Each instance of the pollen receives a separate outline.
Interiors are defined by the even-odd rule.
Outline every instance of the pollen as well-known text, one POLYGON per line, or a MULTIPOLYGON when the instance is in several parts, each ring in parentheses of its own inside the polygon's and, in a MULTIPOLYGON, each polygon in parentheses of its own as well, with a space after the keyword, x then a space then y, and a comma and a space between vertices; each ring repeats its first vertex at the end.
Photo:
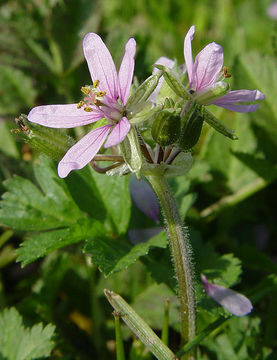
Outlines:
POLYGON ((93 88, 97 88, 99 86, 100 82, 99 80, 94 80, 93 83, 93 88))
POLYGON ((97 98, 98 97, 102 97, 106 95, 106 92, 104 91, 100 91, 96 93, 97 98))
POLYGON ((77 103, 77 108, 79 109, 83 107, 85 104, 85 102, 83 101, 79 101, 78 105, 77 103))
POLYGON ((84 111, 88 112, 92 112, 94 110, 90 107, 88 106, 84 108, 84 111))
POLYGON ((90 91, 89 87, 85 86, 83 86, 82 88, 81 86, 81 91, 86 95, 87 95, 91 92, 90 91))

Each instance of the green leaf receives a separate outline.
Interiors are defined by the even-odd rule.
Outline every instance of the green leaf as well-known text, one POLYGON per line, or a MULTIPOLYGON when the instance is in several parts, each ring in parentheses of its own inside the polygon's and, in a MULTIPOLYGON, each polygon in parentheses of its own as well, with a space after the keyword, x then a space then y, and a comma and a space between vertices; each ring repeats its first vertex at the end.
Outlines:
POLYGON ((266 130, 268 134, 274 143, 277 144, 276 138, 277 136, 277 106, 276 102, 277 90, 276 76, 277 78, 276 58, 268 55, 264 56, 259 53, 251 52, 253 53, 246 52, 245 54, 237 57, 234 65, 235 83, 235 88, 258 89, 266 95, 266 99, 261 102, 260 107, 256 112, 249 114, 250 118, 254 119, 255 123, 266 130))
POLYGON ((102 225, 100 222, 87 219, 79 219, 77 223, 67 228, 44 232, 38 234, 34 234, 27 236, 17 251, 18 256, 17 260, 21 262, 23 266, 24 266, 37 259, 46 255, 51 252, 63 247, 69 245, 83 241, 91 237, 97 237, 102 230, 102 225))
POLYGON ((98 266, 101 271, 107 276, 127 268, 135 262, 139 257, 147 255, 152 247, 165 248, 167 247, 167 237, 164 231, 145 242, 134 246, 125 240, 121 239, 115 239, 105 236, 105 234, 87 240, 87 243, 84 249, 84 252, 92 257, 92 262, 98 266))
POLYGON ((46 230, 63 227, 75 223, 76 219, 82 216, 81 212, 74 202, 65 186, 63 181, 57 177, 55 167, 44 157, 40 157, 40 163, 34 165, 35 174, 42 191, 40 190, 29 180, 16 176, 4 182, 5 187, 8 191, 3 195, 3 199, 1 203, 0 216, 0 224, 14 229, 31 231, 46 230))
POLYGON ((15 308, 5 309, 0 315, 0 355, 3 359, 18 360, 28 360, 41 358, 49 356, 55 344, 51 340, 54 334, 55 327, 49 323, 45 328, 41 323, 35 325, 31 328, 24 328, 22 321, 22 318, 15 308))
POLYGON ((23 108, 28 107, 32 107, 37 94, 37 92, 33 86, 33 82, 30 77, 26 75, 20 70, 7 66, 0 65, 0 91, 1 95, 0 110, 0 115, 11 114, 15 114, 23 108))
POLYGON ((165 301, 168 299, 170 302, 170 318, 169 316, 170 325, 175 327, 175 329, 180 327, 179 322, 180 322, 179 315, 179 305, 178 298, 175 293, 171 290, 164 284, 153 284, 145 289, 143 292, 136 296, 135 301, 131 304, 134 309, 139 315, 143 316, 144 320, 153 328, 158 329, 162 329, 165 301))
POLYGON ((8 123, 4 121, 0 121, 0 150, 7 155, 16 158, 20 157, 19 156, 19 152, 16 146, 14 137, 12 137, 12 135, 7 124, 8 123))

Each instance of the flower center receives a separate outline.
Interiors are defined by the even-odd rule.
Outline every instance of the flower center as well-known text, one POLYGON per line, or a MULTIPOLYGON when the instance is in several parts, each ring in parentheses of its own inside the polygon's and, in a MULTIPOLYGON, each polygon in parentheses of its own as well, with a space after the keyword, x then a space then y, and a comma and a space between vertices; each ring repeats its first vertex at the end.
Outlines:
POLYGON ((126 116, 126 112, 122 103, 120 99, 115 100, 108 97, 105 91, 99 91, 98 88, 100 83, 99 80, 95 80, 92 85, 86 85, 81 88, 81 92, 85 95, 84 99, 80 101, 77 105, 77 109, 82 109, 87 112, 92 112, 95 106, 103 112, 103 116, 107 118, 112 123, 117 123, 124 116, 126 116))
POLYGON ((92 85, 88 85, 81 87, 81 92, 85 95, 86 95, 83 100, 82 100, 77 104, 77 108, 79 109, 83 108, 84 111, 89 112, 93 111, 93 109, 91 106, 98 106, 104 105, 102 102, 106 93, 105 91, 98 91, 99 81, 100 80, 95 80, 92 85))

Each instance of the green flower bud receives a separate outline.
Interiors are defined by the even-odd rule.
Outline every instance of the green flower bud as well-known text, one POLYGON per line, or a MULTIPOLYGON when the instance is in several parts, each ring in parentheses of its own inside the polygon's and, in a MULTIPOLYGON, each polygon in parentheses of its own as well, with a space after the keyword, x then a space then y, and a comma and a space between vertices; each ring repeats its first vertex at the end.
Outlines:
POLYGON ((180 135, 180 114, 176 113, 175 109, 165 109, 159 113, 156 118, 152 126, 151 132, 152 136, 156 143, 162 146, 166 146, 172 144, 177 141, 180 135))
POLYGON ((126 107, 127 112, 132 114, 136 112, 141 110, 141 105, 143 106, 144 104, 155 89, 157 87, 159 80, 162 75, 162 71, 160 71, 153 75, 152 75, 145 80, 131 95, 128 100, 126 107))
POLYGON ((185 113, 181 121, 182 127, 181 131, 181 135, 178 142, 178 147, 183 150, 188 150, 192 148, 198 141, 200 136, 203 124, 204 119, 203 118, 203 114, 202 106, 197 105, 195 101, 187 108, 185 113))
POLYGON ((15 121, 19 129, 14 129, 13 132, 22 136, 27 143, 29 143, 32 148, 36 150, 40 153, 42 153, 55 160, 60 160, 71 146, 74 145, 73 139, 69 136, 62 130, 55 129, 42 126, 28 121, 27 116, 22 114, 15 121))
POLYGON ((213 84, 207 88, 204 88, 198 91, 197 90, 197 95, 195 99, 198 103, 204 105, 208 105, 210 104, 217 99, 221 98, 222 97, 228 92, 230 88, 229 84, 223 81, 220 81, 213 84))
POLYGON ((138 136, 136 131, 133 127, 129 132, 125 138, 120 144, 120 148, 123 155, 125 161, 130 171, 135 173, 139 178, 139 174, 142 164, 142 155, 140 147, 138 136))

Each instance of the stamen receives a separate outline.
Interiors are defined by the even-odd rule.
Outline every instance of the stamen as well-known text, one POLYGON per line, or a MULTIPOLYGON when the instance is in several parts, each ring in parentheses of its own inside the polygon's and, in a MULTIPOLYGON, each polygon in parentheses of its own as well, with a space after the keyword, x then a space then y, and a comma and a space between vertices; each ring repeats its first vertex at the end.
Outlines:
POLYGON ((85 102, 83 101, 79 101, 77 105, 78 110, 79 109, 82 108, 85 104, 85 102))
POLYGON ((100 82, 99 80, 94 80, 93 83, 93 88, 97 88, 99 86, 100 82))
POLYGON ((96 93, 96 96, 101 97, 105 96, 106 94, 106 92, 104 91, 100 91, 96 93))
POLYGON ((230 75, 232 74, 228 73, 228 69, 225 65, 223 68, 223 74, 225 78, 229 78, 232 76, 230 75))
POLYGON ((88 112, 92 112, 94 110, 90 107, 88 106, 84 108, 84 111, 88 112))
POLYGON ((87 95, 91 92, 90 91, 89 87, 85 86, 83 86, 82 88, 81 86, 81 91, 86 95, 87 95))

